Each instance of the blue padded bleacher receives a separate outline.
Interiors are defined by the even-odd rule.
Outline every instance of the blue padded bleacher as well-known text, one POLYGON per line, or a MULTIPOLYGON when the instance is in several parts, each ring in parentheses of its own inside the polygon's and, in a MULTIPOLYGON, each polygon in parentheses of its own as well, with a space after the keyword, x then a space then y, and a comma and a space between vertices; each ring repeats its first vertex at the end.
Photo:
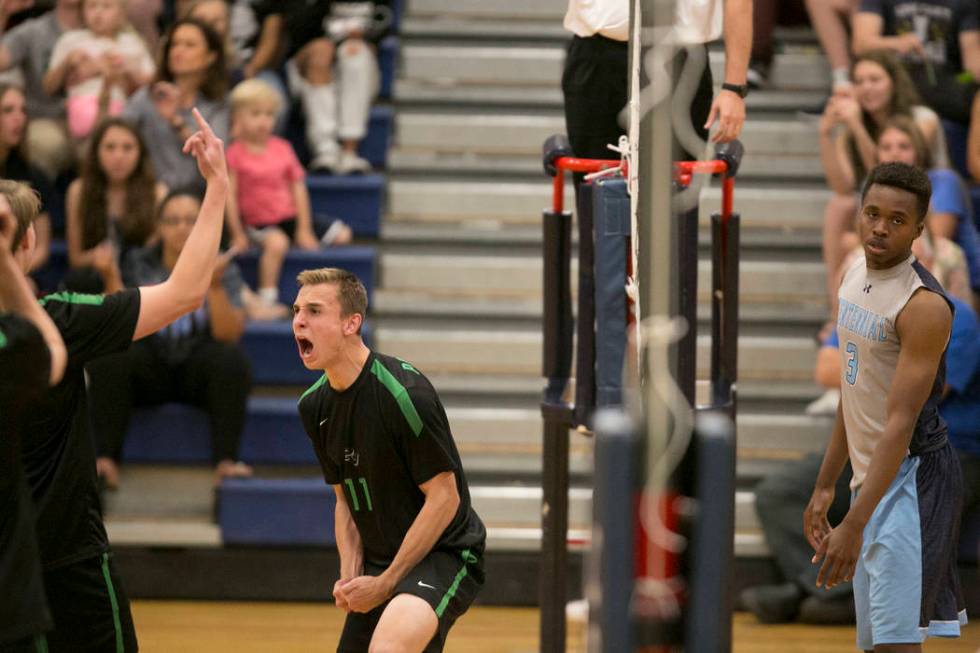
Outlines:
POLYGON ((307 182, 314 214, 324 214, 342 219, 349 224, 357 237, 375 237, 379 234, 385 179, 382 175, 371 174, 350 176, 308 175, 307 182))
MULTIPOLYGON (((253 383, 257 385, 288 385, 307 386, 316 381, 320 374, 306 369, 299 358, 290 320, 265 322, 252 322, 247 325, 241 343, 252 368, 253 383)), ((362 337, 369 347, 371 342, 371 332, 370 323, 365 323, 362 329, 362 337)))
POLYGON ((261 545, 284 545, 327 546, 335 543, 334 528, 335 494, 320 478, 253 478, 249 479, 226 479, 218 490, 217 508, 218 520, 224 544, 261 545))
MULTIPOLYGON (((211 460, 210 432, 206 414, 202 410, 187 404, 168 403, 134 410, 122 453, 123 462, 162 464, 209 464, 211 460)), ((297 389, 296 397, 253 397, 249 399, 240 452, 241 460, 253 464, 284 465, 317 465, 316 457, 299 417, 297 403, 301 390, 297 389)))
MULTIPOLYGON (((279 288, 280 300, 290 306, 297 293, 296 277, 302 270, 325 267, 337 267, 350 271, 359 277, 366 287, 370 301, 374 289, 375 277, 376 251, 373 247, 348 246, 323 249, 315 251, 291 250, 287 255, 281 270, 279 288)), ((244 279, 252 288, 256 288, 258 259, 260 251, 253 249, 239 256, 235 260, 241 269, 244 279)))
POLYGON ((399 49, 399 39, 395 36, 388 36, 381 41, 378 48, 378 60, 380 71, 380 84, 379 97, 386 99, 391 98, 394 80, 396 74, 397 62, 397 57, 399 49))
POLYGON ((390 145, 394 115, 392 106, 380 105, 372 107, 369 120, 368 131, 364 139, 359 143, 358 150, 360 155, 371 163, 374 168, 385 168, 387 164, 387 156, 390 145))

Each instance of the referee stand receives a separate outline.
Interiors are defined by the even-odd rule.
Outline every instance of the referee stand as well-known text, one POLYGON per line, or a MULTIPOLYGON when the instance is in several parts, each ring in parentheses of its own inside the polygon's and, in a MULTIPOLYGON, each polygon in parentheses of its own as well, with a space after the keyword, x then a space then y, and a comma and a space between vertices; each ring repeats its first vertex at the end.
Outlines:
MULTIPOLYGON (((666 509, 666 524, 674 526, 693 543, 681 556, 659 551, 645 532, 638 511, 644 483, 641 467, 645 447, 637 427, 622 408, 622 376, 626 353, 626 335, 631 313, 625 290, 630 261, 630 199, 626 189, 624 164, 619 161, 573 158, 566 137, 557 134, 544 142, 544 169, 553 179, 553 204, 543 215, 544 305, 543 374, 547 381, 541 408, 544 419, 540 647, 544 653, 565 652, 569 460, 569 430, 595 428, 597 436, 594 482, 594 531, 587 592, 591 614, 590 651, 669 650, 688 641, 687 651, 726 651, 730 649, 735 469, 735 389, 737 358, 739 216, 732 211, 734 180, 744 150, 738 141, 717 147, 715 160, 674 163, 674 191, 683 190, 697 174, 713 174, 722 180, 722 209, 712 216, 712 330, 710 404, 697 410, 694 439, 672 477, 666 509), (654 571, 657 566, 684 580, 675 598, 682 607, 678 615, 638 618, 633 608, 639 586, 671 581, 654 571), (564 172, 599 173, 578 188, 579 270, 577 321, 573 318, 571 284, 572 214, 563 207, 564 172), (575 400, 566 397, 574 352, 576 367, 575 400), (695 511, 679 510, 682 505, 697 506, 695 511), (677 501, 684 497, 694 497, 696 502, 677 501)), ((677 381, 690 406, 695 406, 698 215, 697 207, 679 216, 680 313, 691 327, 679 343, 677 381)))

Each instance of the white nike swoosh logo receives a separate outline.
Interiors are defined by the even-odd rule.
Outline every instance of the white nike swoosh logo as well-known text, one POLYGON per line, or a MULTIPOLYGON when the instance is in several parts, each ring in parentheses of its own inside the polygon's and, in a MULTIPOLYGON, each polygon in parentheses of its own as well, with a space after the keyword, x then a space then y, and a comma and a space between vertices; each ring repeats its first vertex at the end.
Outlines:
POLYGON ((435 590, 436 589, 435 587, 425 583, 421 581, 418 581, 418 585, 422 587, 424 587, 435 590))
POLYGON ((321 421, 320 421, 319 425, 322 426, 328 421, 328 418, 321 421))

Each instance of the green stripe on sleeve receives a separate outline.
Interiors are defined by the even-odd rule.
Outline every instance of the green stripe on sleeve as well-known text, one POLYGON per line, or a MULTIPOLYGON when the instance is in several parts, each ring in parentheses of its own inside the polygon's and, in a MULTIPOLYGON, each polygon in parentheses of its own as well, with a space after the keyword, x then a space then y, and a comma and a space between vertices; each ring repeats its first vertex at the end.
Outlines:
POLYGON ((8 342, 7 336, 1 331, 0 332, 0 349, 1 349, 7 346, 8 342))
POLYGON ((49 653, 49 649, 46 637, 46 635, 42 634, 36 636, 34 641, 35 645, 35 653, 49 653))
POLYGON ((102 572, 107 588, 111 605, 115 635, 115 643, 116 653, 125 653, 118 603, 108 567, 108 553, 103 553, 102 560, 102 572))
POLYGON ((55 301, 72 304, 87 305, 102 305, 104 301, 104 295, 78 293, 65 291, 51 294, 40 299, 39 303, 43 306, 50 302, 55 301))
POLYGON ((405 387, 383 366, 379 360, 375 359, 370 370, 389 391, 393 395, 415 436, 420 436, 423 426, 422 421, 405 387))
POLYGON ((324 384, 327 380, 327 376, 324 372, 323 376, 319 379, 302 394, 299 399, 298 402, 302 401, 306 396, 314 392, 324 384))
POLYGON ((468 548, 462 552, 461 556, 464 561, 463 565, 455 577, 453 582, 437 606, 435 611, 438 618, 441 618, 449 602, 455 594, 461 582, 467 574, 467 564, 476 561, 476 556, 472 556, 468 548))

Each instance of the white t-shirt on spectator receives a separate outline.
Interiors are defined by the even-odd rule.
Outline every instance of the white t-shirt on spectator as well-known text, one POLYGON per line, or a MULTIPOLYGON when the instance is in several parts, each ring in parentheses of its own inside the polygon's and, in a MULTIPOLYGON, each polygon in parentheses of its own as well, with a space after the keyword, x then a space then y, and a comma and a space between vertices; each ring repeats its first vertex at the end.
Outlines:
POLYGON ((677 0, 676 4, 675 25, 675 34, 681 43, 688 44, 705 43, 719 39, 723 32, 723 18, 724 0, 677 0))
POLYGON ((568 7, 563 23, 564 28, 583 38, 587 38, 598 34, 607 38, 619 41, 627 41, 629 34, 629 0, 569 0, 568 7))
MULTIPOLYGON (((124 30, 112 38, 97 36, 87 29, 68 31, 59 38, 52 53, 49 67, 56 67, 68 57, 74 50, 84 50, 91 58, 98 58, 109 53, 115 53, 121 56, 129 70, 151 76, 155 71, 155 65, 141 37, 133 30, 124 30)), ((102 85, 102 76, 97 76, 67 88, 69 97, 98 95, 102 85)), ((113 87, 112 98, 125 102, 126 96, 121 88, 113 87)))

